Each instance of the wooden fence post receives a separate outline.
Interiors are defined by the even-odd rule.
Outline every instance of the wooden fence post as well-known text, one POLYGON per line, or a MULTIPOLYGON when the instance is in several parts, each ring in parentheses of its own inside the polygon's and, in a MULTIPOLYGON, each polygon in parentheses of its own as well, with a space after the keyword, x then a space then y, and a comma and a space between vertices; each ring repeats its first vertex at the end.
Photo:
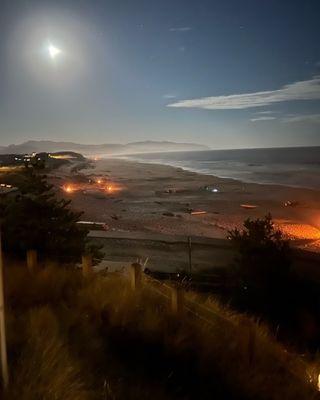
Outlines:
POLYGON ((250 367, 253 363, 255 358, 256 340, 256 334, 255 325, 251 320, 244 316, 240 319, 239 324, 241 324, 241 330, 244 333, 241 348, 242 346, 242 348, 243 355, 246 363, 247 361, 250 367))
POLYGON ((248 359, 250 367, 253 363, 255 358, 256 336, 256 333, 254 323, 251 321, 249 321, 248 326, 248 359))
POLYGON ((0 348, 1 368, 2 380, 4 389, 7 389, 9 382, 9 376, 7 356, 6 331, 5 320, 5 315, 4 292, 4 285, 3 280, 4 278, 2 246, 1 229, 0 230, 0 348))
POLYGON ((171 311, 175 314, 180 314, 183 312, 184 306, 184 293, 183 289, 177 286, 173 287, 172 286, 171 297, 171 311))
POLYGON ((37 251, 33 249, 27 251, 27 265, 29 272, 33 273, 34 272, 36 271, 38 264, 38 260, 37 251))
POLYGON ((83 276, 87 276, 91 274, 92 270, 92 256, 88 254, 82 256, 82 270, 83 276))
POLYGON ((188 238, 188 251, 189 267, 189 273, 191 276, 192 272, 192 243, 190 235, 188 238))
POLYGON ((131 286, 132 290, 135 290, 140 288, 142 283, 142 268, 141 264, 137 263, 132 263, 129 269, 129 270, 131 286))

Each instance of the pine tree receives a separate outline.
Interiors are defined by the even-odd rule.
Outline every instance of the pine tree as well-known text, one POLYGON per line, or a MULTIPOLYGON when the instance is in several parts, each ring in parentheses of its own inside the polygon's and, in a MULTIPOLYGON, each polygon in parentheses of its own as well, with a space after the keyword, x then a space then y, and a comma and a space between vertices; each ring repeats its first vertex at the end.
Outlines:
POLYGON ((19 189, 19 194, 14 197, 1 199, 0 204, 4 251, 17 255, 24 256, 27 249, 33 249, 37 250, 39 254, 59 261, 70 262, 79 260, 82 254, 90 252, 94 253, 94 256, 99 258, 101 255, 97 248, 89 244, 87 236, 88 232, 77 224, 82 214, 83 213, 72 211, 69 206, 71 202, 64 199, 57 199, 52 186, 47 181, 45 176, 39 175, 30 169, 17 176, 12 177, 11 182, 15 184, 19 189))

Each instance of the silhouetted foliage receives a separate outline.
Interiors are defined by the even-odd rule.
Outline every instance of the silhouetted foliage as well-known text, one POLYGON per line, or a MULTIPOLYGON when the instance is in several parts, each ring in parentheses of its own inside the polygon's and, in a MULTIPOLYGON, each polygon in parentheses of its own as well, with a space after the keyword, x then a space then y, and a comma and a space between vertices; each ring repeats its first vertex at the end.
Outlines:
POLYGON ((18 173, 9 173, 4 176, 3 179, 4 182, 12 185, 13 186, 18 188, 20 193, 24 195, 40 195, 47 192, 53 194, 52 190, 54 186, 47 182, 47 175, 38 174, 33 168, 28 168, 23 171, 18 173))
POLYGON ((48 184, 45 176, 38 175, 32 169, 28 169, 23 173, 14 175, 11 180, 19 189, 19 194, 14 197, 9 197, 0 199, 0 209, 2 225, 3 243, 4 248, 8 253, 24 256, 27 249, 35 249, 41 254, 47 256, 52 259, 57 259, 61 261, 77 261, 84 252, 93 252, 95 257, 100 257, 100 253, 96 248, 89 245, 87 238, 88 231, 77 225, 82 213, 72 211, 69 207, 70 202, 63 199, 59 200, 56 197, 52 185, 48 184))
POLYGON ((238 253, 235 271, 239 286, 242 292, 243 296, 250 304, 259 309, 271 309, 275 307, 281 308, 281 303, 286 302, 286 289, 288 285, 291 262, 291 257, 289 243, 283 236, 280 230, 275 229, 270 213, 265 218, 253 220, 249 219, 244 221, 243 230, 235 229, 229 232, 231 240, 238 253))

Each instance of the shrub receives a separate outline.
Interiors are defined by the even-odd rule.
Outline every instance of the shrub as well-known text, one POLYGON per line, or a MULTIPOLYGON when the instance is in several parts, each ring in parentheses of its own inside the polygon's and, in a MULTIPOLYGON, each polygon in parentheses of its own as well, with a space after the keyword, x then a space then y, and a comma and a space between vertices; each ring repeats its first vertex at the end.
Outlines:
POLYGON ((281 308, 281 306, 287 299, 287 292, 290 281, 291 256, 289 242, 284 239, 280 230, 275 229, 270 213, 265 218, 253 220, 249 219, 245 220, 243 226, 243 230, 235 229, 229 232, 231 240, 238 254, 236 260, 235 267, 235 274, 238 281, 238 287, 242 294, 242 298, 246 300, 250 306, 262 309, 266 309, 281 308))

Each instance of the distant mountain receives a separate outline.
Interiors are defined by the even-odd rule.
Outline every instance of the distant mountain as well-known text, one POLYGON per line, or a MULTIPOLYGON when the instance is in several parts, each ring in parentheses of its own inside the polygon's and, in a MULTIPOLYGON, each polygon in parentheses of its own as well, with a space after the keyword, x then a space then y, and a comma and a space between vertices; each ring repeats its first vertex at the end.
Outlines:
POLYGON ((178 143, 166 141, 150 141, 134 142, 126 144, 100 144, 96 145, 92 144, 81 144, 69 142, 41 141, 28 141, 18 145, 0 146, 0 154, 19 154, 37 152, 48 152, 71 151, 83 154, 88 156, 93 155, 114 155, 138 153, 176 151, 184 151, 209 150, 209 147, 203 145, 191 143, 178 143))

